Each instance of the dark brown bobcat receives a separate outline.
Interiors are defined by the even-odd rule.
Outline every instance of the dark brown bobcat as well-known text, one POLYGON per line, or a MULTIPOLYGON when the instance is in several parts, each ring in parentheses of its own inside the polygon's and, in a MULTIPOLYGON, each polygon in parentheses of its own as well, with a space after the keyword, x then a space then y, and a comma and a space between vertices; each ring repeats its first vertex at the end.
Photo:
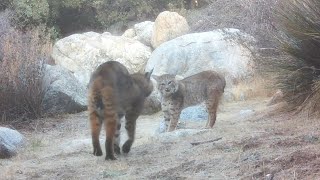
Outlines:
POLYGON ((101 156, 102 152, 99 140, 99 136, 102 124, 104 123, 106 132, 106 142, 105 140, 106 155, 105 159, 116 160, 114 153, 120 154, 120 145, 119 147, 120 138, 121 118, 125 115, 126 122, 125 127, 128 134, 128 139, 122 147, 122 150, 125 154, 129 152, 135 137, 136 121, 142 111, 144 102, 147 96, 149 96, 153 90, 153 85, 150 80, 150 76, 152 72, 143 74, 137 73, 130 75, 127 69, 121 63, 114 61, 108 61, 108 62, 101 64, 93 73, 90 80, 89 87, 88 108, 92 134, 93 152, 94 156, 101 156))
POLYGON ((162 97, 161 104, 163 113, 167 128, 167 131, 172 131, 176 129, 179 118, 181 112, 184 108, 198 104, 205 101, 209 116, 206 125, 207 128, 212 128, 215 123, 216 119, 217 108, 221 97, 224 91, 226 84, 225 78, 216 72, 212 71, 205 71, 186 78, 179 81, 176 80, 174 75, 167 74, 159 76, 153 76, 156 80, 158 84, 158 89, 162 97))

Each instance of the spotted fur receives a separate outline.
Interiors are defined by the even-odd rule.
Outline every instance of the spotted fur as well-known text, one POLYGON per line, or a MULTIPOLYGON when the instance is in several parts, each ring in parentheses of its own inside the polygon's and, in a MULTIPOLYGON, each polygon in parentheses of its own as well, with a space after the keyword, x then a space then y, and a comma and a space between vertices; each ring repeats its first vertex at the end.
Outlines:
POLYGON ((154 76, 157 81, 158 85, 158 89, 162 97, 161 104, 164 117, 167 127, 167 131, 172 131, 176 129, 177 125, 181 112, 184 108, 198 104, 202 102, 205 102, 209 115, 206 125, 207 128, 212 128, 215 123, 216 119, 216 115, 219 102, 224 90, 226 83, 225 78, 216 72, 212 71, 206 71, 199 73, 181 80, 180 81, 176 80, 174 75, 167 74, 159 76, 154 76))

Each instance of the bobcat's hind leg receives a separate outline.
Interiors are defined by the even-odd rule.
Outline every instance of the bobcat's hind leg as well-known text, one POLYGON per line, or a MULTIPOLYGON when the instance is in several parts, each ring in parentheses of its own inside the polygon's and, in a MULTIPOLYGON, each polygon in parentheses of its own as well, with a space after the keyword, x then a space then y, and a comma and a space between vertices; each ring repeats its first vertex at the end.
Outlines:
POLYGON ((105 159, 108 160, 108 159, 112 160, 116 160, 115 156, 114 155, 114 141, 116 129, 117 123, 117 114, 113 114, 115 115, 110 115, 108 118, 107 116, 105 117, 106 121, 105 125, 106 133, 106 140, 105 145, 106 151, 106 155, 105 159))
POLYGON ((114 140, 117 127, 117 124, 119 120, 118 117, 118 113, 117 113, 115 108, 116 104, 113 94, 113 88, 111 87, 106 87, 101 91, 102 93, 103 101, 104 109, 103 109, 105 125, 106 135, 106 140, 105 145, 106 151, 106 155, 105 159, 116 160, 116 158, 114 154, 114 140))
POLYGON ((120 148, 120 136, 121 124, 121 120, 124 115, 123 114, 119 114, 118 112, 118 116, 117 127, 114 139, 114 151, 116 154, 120 154, 121 153, 120 148))
POLYGON ((99 118, 96 112, 89 108, 89 114, 91 129, 92 138, 93 148, 93 154, 96 156, 102 156, 102 152, 99 139, 100 132, 101 130, 102 122, 100 122, 99 118))
POLYGON ((208 99, 205 104, 206 104, 207 109, 208 113, 209 116, 206 124, 206 128, 212 128, 214 126, 216 119, 217 114, 217 110, 219 103, 220 98, 222 94, 217 90, 213 90, 210 95, 208 99))

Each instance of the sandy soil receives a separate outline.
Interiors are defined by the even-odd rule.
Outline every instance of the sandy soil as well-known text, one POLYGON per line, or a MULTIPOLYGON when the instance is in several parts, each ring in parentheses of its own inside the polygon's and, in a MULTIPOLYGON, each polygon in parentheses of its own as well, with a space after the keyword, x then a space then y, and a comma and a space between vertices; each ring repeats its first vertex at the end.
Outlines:
MULTIPOLYGON (((320 123, 317 119, 307 118, 306 114, 283 113, 279 111, 281 104, 269 107, 266 106, 266 100, 260 99, 243 102, 222 104, 218 115, 218 119, 213 129, 209 130, 201 129, 206 121, 186 121, 186 128, 169 133, 160 134, 155 133, 163 114, 159 113, 151 116, 141 116, 138 121, 136 140, 129 155, 117 155, 118 161, 105 161, 103 157, 96 157, 92 155, 92 149, 88 119, 86 112, 73 115, 68 115, 53 119, 40 119, 29 125, 31 129, 27 127, 21 131, 27 138, 28 144, 19 155, 11 159, 0 161, 0 179, 229 179, 320 179, 320 130, 320 123), (192 145, 193 142, 212 140, 218 138, 222 139, 213 142, 196 145, 192 145), (252 109, 255 113, 245 113, 252 109)), ((104 137, 102 133, 101 140, 103 145, 104 137)), ((123 141, 127 138, 122 136, 123 141)))

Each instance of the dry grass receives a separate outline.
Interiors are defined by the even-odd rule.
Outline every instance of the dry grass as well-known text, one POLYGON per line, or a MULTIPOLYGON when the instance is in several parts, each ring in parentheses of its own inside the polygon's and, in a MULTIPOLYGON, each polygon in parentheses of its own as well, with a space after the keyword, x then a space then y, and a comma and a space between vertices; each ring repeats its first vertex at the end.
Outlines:
POLYGON ((231 92, 235 97, 235 101, 248 100, 258 98, 264 98, 269 97, 273 95, 275 91, 272 85, 273 84, 275 83, 275 79, 274 81, 272 77, 264 77, 257 75, 259 76, 254 77, 251 81, 242 81, 237 84, 234 88, 232 88, 231 92))
POLYGON ((257 41, 255 45, 256 49, 251 49, 254 56, 255 65, 255 69, 259 77, 250 82, 241 82, 235 90, 236 99, 241 99, 241 94, 245 94, 249 98, 255 97, 255 95, 264 97, 270 95, 276 87, 274 86, 275 82, 270 80, 270 74, 275 75, 274 71, 278 71, 276 62, 281 58, 275 42, 276 42, 276 38, 277 31, 274 25, 273 11, 277 4, 277 0, 216 0, 212 0, 209 5, 197 10, 191 10, 186 13, 186 16, 192 32, 198 32, 209 31, 221 28, 236 28, 253 36, 257 41))
POLYGON ((1 115, 0 120, 3 122, 21 121, 41 116, 41 105, 43 94, 42 85, 43 67, 44 63, 48 62, 49 60, 51 49, 51 44, 48 37, 45 34, 42 28, 33 29, 25 33, 17 31, 9 25, 7 24, 5 32, 1 37, 0 42, 1 53, 0 70, 0 113, 1 115))
POLYGON ((253 36, 258 39, 260 44, 261 48, 273 48, 274 46, 273 42, 271 37, 275 31, 273 24, 272 12, 277 2, 276 0, 211 0, 209 5, 204 8, 197 10, 191 11, 187 13, 187 18, 193 32, 198 32, 209 31, 214 29, 225 28, 236 28, 241 30, 253 36))
POLYGON ((320 117, 320 110, 319 112, 320 106, 320 81, 317 81, 313 83, 312 87, 312 91, 310 95, 308 95, 308 96, 305 100, 301 105, 299 109, 299 110, 304 111, 306 112, 306 116, 310 118, 311 117, 320 117))
POLYGON ((279 81, 279 86, 283 91, 286 99, 295 107, 302 105, 306 105, 308 102, 313 101, 311 106, 315 106, 320 101, 320 97, 318 87, 318 82, 320 75, 320 54, 319 50, 320 46, 320 26, 319 22, 320 14, 320 2, 317 0, 303 0, 299 1, 295 0, 281 2, 276 10, 277 23, 279 30, 283 32, 278 38, 282 48, 282 50, 291 56, 291 60, 280 61, 280 65, 282 69, 281 75, 279 81))
MULTIPOLYGON (((203 125, 203 121, 195 121, 187 124, 187 128, 196 128, 197 133, 183 133, 179 136, 174 132, 163 136, 154 134, 158 122, 163 118, 162 114, 147 116, 140 116, 137 122, 137 129, 136 140, 131 151, 128 155, 120 154, 117 161, 105 161, 103 157, 96 157, 92 155, 92 149, 89 124, 86 113, 65 116, 59 120, 52 118, 42 120, 43 124, 40 132, 32 132, 26 135, 30 143, 20 154, 12 159, 2 161, 0 167, 2 177, 6 179, 100 179, 104 178, 115 179, 252 179, 264 179, 268 173, 274 175, 274 179, 320 179, 320 154, 318 150, 320 146, 319 120, 304 120, 304 115, 296 115, 292 113, 281 113, 269 114, 280 109, 274 106, 266 108, 264 101, 261 99, 248 102, 229 103, 223 104, 225 111, 219 113, 217 124, 212 130, 199 130, 203 125), (244 109, 254 109, 255 113, 251 118, 240 116, 238 112, 244 109), (223 137, 219 141, 192 146, 192 142, 204 141, 218 138, 223 137)), ((104 132, 100 139, 105 140, 104 132)), ((122 140, 127 139, 122 135, 122 140)))
MULTIPOLYGON (((320 3, 316 0, 304 0, 300 1, 296 0, 281 1, 273 0, 212 0, 208 6, 198 10, 189 10, 186 16, 193 32, 197 32, 208 31, 219 28, 237 28, 253 36, 257 39, 257 45, 258 51, 254 52, 256 65, 257 70, 261 76, 268 76, 271 74, 277 76, 277 83, 273 83, 275 88, 281 89, 284 93, 286 100, 290 102, 291 108, 295 108, 305 102, 306 98, 318 102, 317 96, 314 95, 316 87, 315 83, 320 75, 320 57, 319 49, 320 45, 320 26, 319 21, 320 13, 320 3)), ((247 87, 238 87, 241 91, 247 87)))

